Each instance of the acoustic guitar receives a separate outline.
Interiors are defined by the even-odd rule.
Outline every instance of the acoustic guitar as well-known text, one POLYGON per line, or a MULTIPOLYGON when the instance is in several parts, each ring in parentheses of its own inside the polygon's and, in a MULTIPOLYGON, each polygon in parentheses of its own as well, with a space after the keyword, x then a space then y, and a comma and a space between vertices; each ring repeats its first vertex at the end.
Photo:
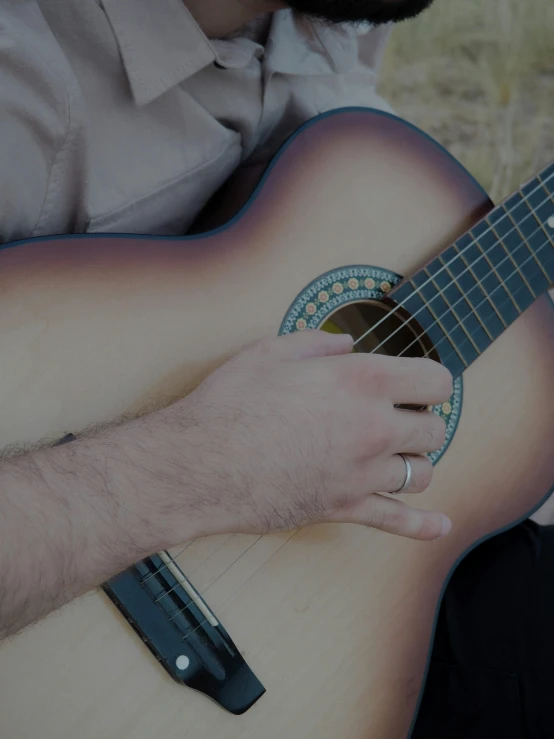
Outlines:
POLYGON ((319 525, 263 537, 240 535, 208 537, 150 557, 0 646, 0 736, 7 739, 405 739, 410 734, 423 689, 436 616, 444 588, 456 564, 477 543, 523 520, 550 494, 554 481, 554 314, 548 291, 554 280, 554 165, 549 166, 495 208, 477 182, 435 141, 402 120, 374 110, 341 109, 310 120, 285 143, 240 211, 222 226, 184 237, 119 234, 89 234, 45 237, 4 244, 0 249, 0 446, 8 455, 15 445, 68 443, 87 426, 123 419, 182 397, 229 356, 256 337, 314 328, 353 333, 358 351, 439 358, 455 376, 452 398, 432 409, 447 421, 447 441, 431 458, 436 465, 433 483, 413 504, 446 512, 454 524, 450 536, 435 542, 412 541, 355 525, 319 525))

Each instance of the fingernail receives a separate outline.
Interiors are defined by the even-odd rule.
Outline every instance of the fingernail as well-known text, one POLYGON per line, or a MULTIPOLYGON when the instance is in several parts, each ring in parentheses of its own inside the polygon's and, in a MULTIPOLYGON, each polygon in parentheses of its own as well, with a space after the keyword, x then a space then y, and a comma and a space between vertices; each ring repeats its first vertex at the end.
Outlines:
POLYGON ((441 516, 442 520, 441 525, 441 532, 440 536, 445 536, 450 532, 452 528, 452 524, 450 520, 445 516, 441 516))

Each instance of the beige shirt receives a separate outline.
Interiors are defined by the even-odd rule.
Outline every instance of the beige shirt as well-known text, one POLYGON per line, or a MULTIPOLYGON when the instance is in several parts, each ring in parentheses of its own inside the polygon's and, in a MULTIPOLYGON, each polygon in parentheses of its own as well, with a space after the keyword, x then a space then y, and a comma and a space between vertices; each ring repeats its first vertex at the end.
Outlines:
POLYGON ((298 17, 290 10, 279 11, 224 39, 209 41, 180 0, 1 0, 0 17, 0 241, 57 233, 106 232, 184 234, 208 199, 237 168, 265 163, 287 136, 307 119, 333 108, 357 105, 390 109, 375 91, 376 75, 389 28, 331 27, 298 17))

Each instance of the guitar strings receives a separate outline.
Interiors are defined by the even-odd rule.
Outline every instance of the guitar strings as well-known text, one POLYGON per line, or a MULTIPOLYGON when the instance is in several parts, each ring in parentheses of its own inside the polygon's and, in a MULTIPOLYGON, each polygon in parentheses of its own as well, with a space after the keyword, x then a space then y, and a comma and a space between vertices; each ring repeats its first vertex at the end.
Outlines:
MULTIPOLYGON (((523 203, 527 204, 530 212, 521 220, 519 224, 515 224, 504 236, 504 238, 518 230, 518 226, 533 217, 540 223, 537 214, 538 209, 544 205, 552 201, 552 196, 546 189, 545 185, 554 178, 554 172, 538 185, 526 195, 522 197, 514 207, 509 210, 505 209, 504 213, 497 223, 488 227, 478 238, 480 238, 490 232, 505 220, 510 217, 515 209, 523 203), (543 188, 548 195, 540 203, 530 208, 528 198, 543 188)), ((355 346, 385 321, 393 315, 402 307, 407 303, 409 299, 421 293, 422 289, 446 269, 469 248, 476 245, 479 240, 474 237, 462 250, 458 250, 457 254, 453 258, 447 262, 433 276, 429 278, 420 286, 407 298, 403 301, 397 304, 393 310, 388 313, 354 342, 355 346)), ((470 270, 470 268, 487 255, 497 244, 496 242, 487 249, 483 251, 477 259, 466 267, 457 277, 457 279, 470 270)), ((400 325, 396 331, 369 353, 373 353, 413 319, 422 310, 427 306, 424 305, 421 309, 400 325)), ((141 580, 141 584, 145 584, 150 579, 169 566, 165 563, 141 580)), ((195 541, 191 541, 182 548, 174 558, 168 553, 169 558, 173 561, 183 554, 195 541)), ((428 306, 432 301, 441 296, 446 289, 456 283, 453 279, 449 284, 429 301, 428 306)), ((542 223, 527 239, 531 238, 537 233, 544 229, 542 223)), ((521 243, 517 248, 526 245, 521 243)), ((508 255, 503 261, 507 258, 511 258, 508 255)), ((517 273, 516 269, 513 274, 517 273)), ((517 191, 521 193, 521 189, 517 191)), ((405 351, 410 347, 406 347, 405 351)), ((513 275, 510 275, 506 280, 513 275)))
MULTIPOLYGON (((177 617, 181 613, 185 610, 190 609, 190 605, 203 597, 206 592, 210 588, 245 554, 261 539, 263 535, 259 535, 236 560, 232 563, 211 583, 200 593, 198 598, 193 600, 183 608, 179 610, 167 619, 170 621, 177 617)), ((534 254, 530 254, 528 257, 520 266, 524 265, 535 258, 535 254, 547 246, 552 246, 552 242, 547 238, 543 244, 538 248, 534 254)), ((407 350, 425 334, 425 331, 413 340, 411 344, 406 347, 398 356, 402 356, 407 350)), ((441 343, 450 337, 444 336, 440 341, 424 354, 425 358, 434 349, 436 349, 441 343)), ((177 586, 173 586, 170 590, 160 596, 156 601, 162 600, 166 596, 170 594, 177 586)), ((488 301, 488 298, 484 298, 477 306, 470 311, 473 313, 482 305, 488 301)), ((443 316, 450 312, 450 308, 431 324, 431 327, 437 324, 443 316)), ((477 287, 481 286, 481 279, 467 292, 467 296, 477 287)), ((504 286, 501 282, 494 290, 489 293, 489 297, 504 286)), ((514 269, 512 273, 505 278, 507 280, 514 275, 518 273, 518 269, 514 269)), ((509 259, 511 255, 506 255, 502 261, 497 265, 499 266, 509 259)), ((451 308, 466 298, 463 294, 451 308)), ((522 292, 522 288, 518 288, 513 295, 514 297, 522 292)), ((192 634, 207 621, 202 621, 195 629, 192 634)), ((227 601, 214 612, 214 614, 221 610, 227 601)), ((530 237, 542 230, 540 226, 530 237)), ((462 325, 468 317, 466 315, 461 321, 462 325)), ((378 347, 375 347, 369 354, 375 353, 378 347)), ((521 244, 517 248, 525 248, 525 244, 521 244)), ((471 335, 475 335, 475 332, 469 332, 471 335)), ((234 593, 229 597, 233 597, 234 593)), ((289 541, 291 537, 286 541, 289 541)))
MULTIPOLYGON (((299 528, 291 533, 291 535, 272 553, 268 559, 261 563, 237 589, 215 610, 209 609, 214 616, 219 613, 225 606, 254 575, 264 566, 288 543, 303 529, 299 528)), ((172 621, 181 613, 190 609, 191 605, 199 600, 203 600, 205 593, 225 574, 223 573, 200 593, 198 598, 192 600, 184 608, 180 609, 169 617, 167 621, 172 621)), ((182 637, 182 641, 186 641, 209 621, 209 619, 204 619, 191 631, 182 637)), ((265 535, 259 535, 256 539, 225 571, 226 572, 265 535)), ((522 292, 520 287, 514 294, 518 294, 522 292)), ((542 245, 547 246, 548 242, 542 245)))
MULTIPOLYGON (((143 585, 147 583, 150 579, 161 572, 169 566, 164 563, 164 564, 147 575, 140 580, 140 584, 143 585)), ((176 564, 176 559, 184 553, 196 540, 192 540, 185 545, 174 557, 166 550, 167 555, 169 556, 172 561, 176 564)))
MULTIPOLYGON (((362 340, 384 322, 398 311, 411 297, 420 293, 430 282, 444 271, 451 264, 468 250, 469 248, 478 244, 479 239, 494 230, 501 222, 510 217, 517 207, 523 203, 527 204, 529 208, 529 214, 519 222, 521 224, 531 217, 537 217, 537 210, 545 204, 551 202, 554 196, 549 193, 544 186, 554 178, 554 172, 540 184, 520 200, 514 207, 509 210, 505 209, 502 218, 498 220, 496 224, 492 224, 477 237, 472 239, 463 249, 458 251, 454 257, 443 265, 435 274, 420 285, 412 295, 400 303, 396 305, 395 309, 385 316, 360 337, 357 339, 356 343, 362 340), (547 197, 537 206, 529 207, 529 203, 528 198, 542 188, 548 193, 547 197)), ((504 235, 507 236, 518 229, 518 224, 516 224, 504 235)), ((472 230, 479 224, 477 223, 469 230, 472 230)), ((497 245, 496 242, 490 249, 497 245)))
MULTIPOLYGON (((143 585, 154 576, 168 567, 172 563, 176 564, 177 558, 183 554, 193 544, 198 540, 192 540, 185 545, 177 554, 173 556, 166 550, 165 552, 172 562, 164 564, 154 571, 145 576, 141 579, 140 584, 143 585)), ((205 564, 209 559, 221 549, 234 534, 229 534, 219 545, 192 570, 190 574, 192 574, 205 564)), ((167 591, 168 593, 178 586, 178 582, 171 590, 167 591)))
MULTIPOLYGON (((262 535, 261 535, 256 538, 256 540, 249 545, 239 556, 220 573, 214 581, 212 581, 206 590, 211 587, 243 556, 258 542, 262 535)), ((180 584, 178 581, 176 584, 156 598, 154 602, 157 603, 167 596, 176 589, 177 589, 180 584)), ((198 568, 190 572, 191 576, 198 568)), ((205 561, 207 561, 208 557, 205 561)))
MULTIPOLYGON (((287 544, 303 529, 300 528, 288 533, 289 534, 278 548, 252 572, 242 584, 215 610, 208 608, 213 616, 221 612, 224 607, 236 594, 245 585, 254 577, 256 573, 272 559, 287 544)), ((191 599, 191 602, 167 619, 171 621, 184 611, 189 610, 191 604, 203 599, 203 595, 235 564, 265 535, 259 535, 253 543, 222 573, 200 594, 198 598, 191 599)), ((182 641, 185 641, 209 621, 208 618, 198 624, 191 632, 183 636, 182 641)))
MULTIPOLYGON (((198 598, 192 599, 185 607, 180 609, 168 617, 168 621, 172 621, 180 614, 187 610, 190 610, 192 604, 202 600, 206 592, 227 572, 242 557, 256 545, 264 535, 261 534, 236 558, 234 562, 227 567, 218 577, 199 594, 198 598)), ((287 544, 302 530, 299 528, 290 535, 262 564, 254 570, 244 582, 215 610, 209 609, 214 616, 220 612, 225 606, 252 577, 264 566, 287 544)), ((186 641, 204 625, 209 622, 209 619, 204 619, 190 632, 183 636, 182 640, 186 641)), ((517 295, 523 291, 520 287, 514 294, 517 295)), ((547 240, 540 248, 550 245, 547 240)), ((516 274, 518 270, 514 270, 512 274, 516 274)), ((178 564, 171 558, 176 565, 180 568, 178 564)), ((374 354, 374 350, 367 354, 374 354)), ((445 337, 440 341, 444 341, 447 337, 445 337)), ((534 257, 530 256, 529 261, 534 257)), ((402 354, 397 355, 402 357, 402 354)))
MULTIPOLYGON (((466 298, 463 294, 459 299, 430 325, 430 328, 438 324, 442 318, 446 315, 460 302, 466 298)), ((487 302, 489 297, 504 286, 501 282, 495 289, 490 292, 488 297, 485 297, 479 304, 470 310, 472 314, 482 305, 487 302)), ((407 346, 403 350, 401 353, 396 356, 401 357, 411 346, 424 336, 426 332, 422 332, 407 346)), ((437 342, 437 343, 422 356, 426 357, 444 341, 450 338, 447 334, 437 342)), ((554 246, 553 242, 547 240, 535 251, 537 253, 546 246, 554 246)), ((467 293, 467 295, 480 285, 482 281, 478 281, 467 293)), ((522 266, 533 259, 534 255, 530 255, 521 265, 522 266)), ((516 269, 508 278, 517 273, 516 269)), ((522 288, 518 288, 518 293, 522 293, 522 288)), ((468 316, 467 316, 461 320, 462 324, 468 316)), ((507 298, 504 302, 508 302, 511 298, 507 298)), ((499 265, 509 257, 507 256, 499 265)), ((472 332, 474 333, 469 335, 476 335, 476 332, 472 332)))
MULTIPOLYGON (((198 598, 191 600, 191 602, 168 618, 169 621, 171 621, 184 611, 190 609, 190 605, 203 597, 208 590, 227 572, 228 572, 231 567, 235 565, 238 560, 243 556, 261 539, 263 535, 260 535, 247 547, 245 551, 240 554, 217 578, 200 593, 198 598)), ((177 587, 178 583, 169 590, 158 598, 157 597, 156 602, 161 600, 167 595, 168 595, 177 587)), ((433 348, 436 349, 443 341, 447 340, 448 336, 444 336, 437 344, 435 344, 433 348)), ((545 241, 537 251, 537 252, 546 246, 550 245, 550 241, 545 241)), ((533 255, 531 255, 522 263, 521 267, 522 266, 533 259, 533 255)), ((483 304, 487 302, 486 298, 475 307, 475 309, 471 311, 473 312, 483 304)), ((490 294, 491 295, 502 287, 504 286, 499 284, 490 294)), ((424 334, 421 334, 415 338, 412 344, 419 340, 424 334)), ((407 346, 398 356, 402 356, 404 353, 411 345, 407 346)), ((480 283, 475 284, 468 293, 478 287, 480 283)), ((520 294, 523 291, 520 287, 516 292, 516 294, 520 294)), ((207 621, 204 621, 195 628, 200 628, 207 621)), ((214 613, 214 615, 224 606, 227 601, 216 611, 212 613, 214 613)), ((467 316, 462 319, 462 323, 466 320, 468 316, 467 316)), ((369 354, 372 354, 377 350, 373 349, 369 354)), ((514 270, 512 274, 516 274, 518 270, 514 270)), ((465 298, 461 297, 457 302, 459 302, 465 298)), ((506 256, 503 261, 510 258, 506 256)), ((427 353, 423 356, 428 356, 429 352, 425 352, 427 353)), ((434 322, 433 326, 438 322, 436 321, 434 322)), ((287 541, 290 541, 291 536, 287 541)), ((449 311, 446 311, 444 315, 449 311)), ((234 594, 229 597, 233 597, 234 594)), ((190 636, 190 634, 186 637, 190 636)))
MULTIPOLYGON (((229 534, 223 539, 216 548, 212 551, 199 563, 195 567, 191 569, 189 573, 191 576, 196 572, 213 556, 223 547, 234 534, 229 534)), ((189 542, 189 544, 185 547, 176 555, 175 554, 175 559, 181 555, 188 547, 193 542, 189 542)), ((171 592, 178 584, 178 582, 171 590, 166 592, 171 592)), ((172 557, 171 556, 168 552, 168 556, 172 557)), ((157 602, 158 598, 154 601, 157 602)), ((169 565, 165 565, 166 567, 169 565)))
MULTIPOLYGON (((373 349, 371 353, 375 352, 385 344, 424 310, 428 308, 435 300, 443 295, 448 288, 456 284, 457 280, 466 273, 485 256, 486 253, 483 254, 440 290, 426 303, 414 313, 410 315, 410 318, 400 324, 398 328, 384 339, 373 349)), ((451 310, 478 286, 482 286, 482 282, 493 274, 490 273, 475 282, 477 283, 464 294, 458 286, 458 290, 462 293, 461 297, 444 313, 428 327, 431 328, 439 323, 441 318, 451 310)), ((495 288, 483 302, 486 302, 490 296, 500 287, 504 287, 508 295, 512 295, 504 283, 519 272, 517 266, 513 273, 504 278, 499 277, 500 285, 495 288)), ((546 241, 536 251, 535 253, 531 252, 531 256, 522 263, 519 267, 523 267, 529 261, 535 258, 537 253, 547 244, 554 246, 554 242, 545 231, 546 241)), ((510 260, 518 249, 529 249, 523 241, 512 252, 507 254, 495 267, 501 266, 505 261, 510 260)), ((527 237, 528 240, 544 230, 540 225, 534 232, 527 237)), ((361 337, 354 342, 354 346, 363 338, 361 337)), ((404 349, 405 352, 414 342, 404 349)), ((520 316, 522 312, 517 309, 520 316)), ((446 298, 444 302, 448 304, 446 298)), ((367 336, 367 331, 363 336, 367 336)), ((422 334, 416 338, 421 338, 422 334)), ((412 296, 418 293, 414 292, 412 296)), ((371 330, 375 330, 373 326, 371 330)))

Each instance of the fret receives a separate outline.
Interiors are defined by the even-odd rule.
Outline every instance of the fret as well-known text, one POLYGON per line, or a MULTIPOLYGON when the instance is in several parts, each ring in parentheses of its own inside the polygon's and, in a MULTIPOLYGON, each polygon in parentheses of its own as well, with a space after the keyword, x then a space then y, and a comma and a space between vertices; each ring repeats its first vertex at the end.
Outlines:
POLYGON ((550 220, 554 217, 554 204, 540 177, 533 181, 523 186, 522 190, 530 216, 522 225, 522 230, 534 255, 535 260, 540 266, 543 277, 541 288, 545 289, 554 282, 554 221, 550 220))
POLYGON ((390 299, 403 306, 425 332, 439 353, 441 360, 456 378, 466 368, 554 282, 554 163, 499 206, 411 278, 404 281, 389 294, 390 299))
POLYGON ((553 216, 554 214, 554 163, 552 163, 538 175, 537 179, 543 188, 551 205, 553 216))
POLYGON ((538 253, 540 260, 548 275, 551 284, 554 284, 554 164, 552 164, 542 173, 537 178, 538 182, 541 186, 539 190, 529 198, 532 205, 542 225, 545 235, 549 242, 549 246, 545 244, 538 253))
POLYGON ((449 336, 456 352, 465 364, 469 365, 479 354, 479 348, 474 342, 471 334, 461 322, 447 296, 440 288, 433 276, 428 265, 413 278, 412 282, 426 301, 427 306, 436 321, 441 327, 444 333, 449 336))
POLYGON ((448 276, 441 262, 437 258, 411 279, 418 291, 426 302, 428 309, 433 315, 435 321, 440 321, 443 331, 447 335, 457 354, 465 366, 469 366, 479 355, 479 349, 467 327, 453 309, 454 303, 459 299, 460 294, 456 286, 448 276), (444 275, 447 287, 444 291, 438 281, 444 275))
POLYGON ((529 251, 533 258, 530 264, 536 264, 540 270, 535 279, 541 293, 548 288, 552 280, 546 267, 549 255, 553 245, 554 229, 550 229, 552 236, 548 233, 549 228, 547 222, 552 208, 545 196, 545 192, 539 181, 536 179, 522 187, 521 191, 523 196, 520 208, 522 212, 518 223, 519 229, 526 241, 529 251))
MULTIPOLYGON (((485 289, 490 300, 494 305, 495 311, 501 318, 502 323, 506 327, 516 320, 521 312, 518 304, 510 290, 510 286, 505 283, 502 273, 506 270, 497 268, 496 261, 500 262, 506 257, 502 249, 494 250, 498 245, 496 236, 486 221, 481 221, 471 229, 472 243, 467 252, 471 257, 473 269, 485 289)), ((460 240, 463 244, 466 236, 460 240)), ((503 266, 509 266, 506 261, 503 266)))
POLYGON ((452 373, 455 377, 460 375, 470 362, 465 360, 464 355, 458 347, 457 341, 465 341, 465 335, 458 333, 455 326, 451 326, 452 332, 448 329, 447 324, 440 325, 437 321, 437 317, 431 310, 423 294, 416 285, 421 285, 429 278, 420 272, 410 280, 405 280, 390 293, 390 298, 403 307, 415 319, 412 323, 413 329, 417 331, 415 320, 419 323, 439 353, 442 362, 452 373))
POLYGON ((527 250, 520 236, 505 213, 504 208, 500 206, 491 212, 484 222, 487 227, 479 240, 501 278, 520 314, 534 302, 535 296, 526 283, 521 272, 514 264, 514 256, 522 260, 528 256, 527 250))
POLYGON ((549 284, 548 277, 535 252, 537 248, 542 247, 545 237, 533 214, 532 210, 523 193, 519 192, 511 196, 502 206, 509 218, 513 235, 517 234, 520 244, 513 254, 513 258, 517 263, 520 272, 535 297, 545 290, 549 284))
POLYGON ((451 270, 456 276, 457 281, 487 334, 491 342, 500 335, 507 326, 501 311, 496 305, 492 295, 493 291, 501 284, 498 278, 490 268, 476 244, 475 234, 471 231, 457 241, 453 246, 458 258, 453 264, 451 270))
POLYGON ((554 241, 554 164, 553 164, 537 176, 536 180, 539 186, 534 197, 534 205, 535 209, 540 208, 540 218, 543 226, 550 239, 554 241))
MULTIPOLYGON (((482 324, 478 313, 475 309, 479 299, 474 306, 468 296, 468 280, 472 282, 471 276, 459 255, 457 249, 451 246, 447 250, 437 257, 438 268, 434 274, 436 282, 446 298, 451 310, 478 354, 485 350, 490 344, 490 339, 482 324)), ((433 269, 433 261, 427 269, 433 269)), ((472 283, 471 290, 476 285, 472 283)))
POLYGON ((482 304, 484 299, 493 312, 488 310, 483 314, 494 337, 500 334, 508 324, 499 306, 506 295, 502 282, 492 268, 479 247, 475 231, 471 231, 454 243, 455 247, 475 282, 468 292, 474 305, 479 294, 478 305, 482 304))
POLYGON ((498 206, 498 210, 502 215, 494 226, 489 219, 490 224, 499 241, 504 247, 507 255, 513 266, 513 268, 520 276, 533 299, 537 296, 528 280, 523 267, 526 259, 529 255, 525 242, 512 218, 511 213, 519 201, 517 198, 522 198, 518 192, 510 198, 510 200, 498 206))
POLYGON ((485 297, 474 275, 471 270, 471 265, 466 261, 462 248, 461 250, 456 243, 452 245, 456 252, 457 257, 449 267, 449 273, 454 275, 458 286, 464 297, 465 302, 467 302, 475 315, 490 341, 492 341, 493 337, 488 328, 486 322, 481 315, 481 302, 487 302, 485 297), (461 269, 455 274, 454 268, 459 265, 461 269), (474 293, 477 288, 477 295, 474 293), (480 301, 475 303, 475 299, 480 301))

